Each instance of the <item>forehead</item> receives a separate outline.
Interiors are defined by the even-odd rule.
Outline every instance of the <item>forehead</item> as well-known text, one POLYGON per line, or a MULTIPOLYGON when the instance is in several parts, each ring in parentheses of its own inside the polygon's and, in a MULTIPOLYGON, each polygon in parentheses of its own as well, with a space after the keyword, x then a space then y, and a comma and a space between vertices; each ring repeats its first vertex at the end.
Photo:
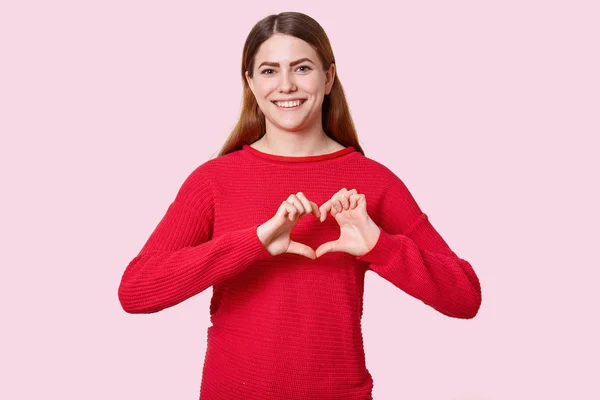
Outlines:
POLYGON ((256 55, 257 66, 263 61, 270 61, 282 63, 288 63, 302 57, 307 57, 316 62, 317 55, 315 50, 305 41, 296 37, 289 35, 277 33, 273 35, 268 39, 262 43, 256 55))

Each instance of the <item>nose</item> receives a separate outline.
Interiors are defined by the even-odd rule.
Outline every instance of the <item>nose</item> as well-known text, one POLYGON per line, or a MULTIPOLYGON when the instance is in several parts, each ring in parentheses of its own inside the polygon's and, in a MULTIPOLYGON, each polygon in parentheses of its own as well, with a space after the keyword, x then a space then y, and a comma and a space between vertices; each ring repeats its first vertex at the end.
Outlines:
POLYGON ((285 93, 290 92, 295 90, 295 85, 293 81, 293 77, 290 76, 289 72, 285 71, 283 71, 280 75, 279 85, 278 89, 280 93, 285 93))

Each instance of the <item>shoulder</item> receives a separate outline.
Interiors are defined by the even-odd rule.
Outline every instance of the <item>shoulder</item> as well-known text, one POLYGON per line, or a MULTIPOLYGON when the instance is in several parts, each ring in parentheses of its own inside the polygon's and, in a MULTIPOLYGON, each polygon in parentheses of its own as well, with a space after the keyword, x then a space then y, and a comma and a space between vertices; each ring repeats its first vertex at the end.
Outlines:
MULTIPOLYGON (((392 170, 393 166, 389 167, 380 162, 374 160, 363 156, 360 160, 370 168, 369 182, 373 201, 372 207, 373 213, 372 217, 374 221, 388 233, 398 233, 405 232, 408 227, 422 214, 423 214, 411 191, 400 176, 392 170)), ((366 203, 369 204, 368 198, 366 203)))
POLYGON ((360 157, 356 157, 358 166, 361 171, 361 186, 364 192, 369 194, 372 201, 372 205, 375 210, 386 212, 393 212, 399 207, 408 207, 414 203, 414 198, 412 193, 399 174, 395 173, 392 166, 385 165, 381 162, 365 156, 360 153, 360 157))
POLYGON ((212 159, 202 163, 194 168, 185 176, 176 196, 176 200, 182 201, 189 204, 195 203, 200 199, 213 199, 213 182, 215 179, 215 172, 213 160, 212 159))
POLYGON ((361 153, 357 152, 356 165, 360 167, 366 174, 376 180, 381 184, 385 185, 394 183, 401 182, 400 178, 391 168, 376 160, 366 156, 361 153))
POLYGON ((198 195, 198 191, 206 195, 210 189, 212 196, 212 190, 219 181, 221 177, 230 172, 232 167, 239 166, 243 162, 241 154, 241 149, 233 152, 207 160, 196 167, 185 177, 179 193, 183 194, 198 195))

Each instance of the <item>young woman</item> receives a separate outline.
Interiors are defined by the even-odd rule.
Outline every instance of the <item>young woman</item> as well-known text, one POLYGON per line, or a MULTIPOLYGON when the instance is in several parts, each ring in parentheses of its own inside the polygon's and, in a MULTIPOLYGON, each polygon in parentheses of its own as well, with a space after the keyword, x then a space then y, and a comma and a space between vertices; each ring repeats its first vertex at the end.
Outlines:
MULTIPOLYGON (((475 317, 481 304, 480 283, 470 264, 456 255, 438 233, 401 180, 390 169, 366 157, 360 147, 336 69, 333 52, 325 32, 315 20, 301 13, 288 12, 266 17, 254 26, 245 43, 241 70, 244 87, 242 115, 217 158, 204 162, 186 178, 169 208, 137 256, 127 265, 118 292, 123 309, 130 313, 152 313, 173 306, 213 286, 210 309, 211 321, 200 389, 201 400, 304 399, 372 399, 373 379, 366 367, 361 328, 365 271, 371 270, 405 292, 447 316, 466 319, 475 317)), ((394 318, 401 314, 393 304, 382 311, 394 318)))

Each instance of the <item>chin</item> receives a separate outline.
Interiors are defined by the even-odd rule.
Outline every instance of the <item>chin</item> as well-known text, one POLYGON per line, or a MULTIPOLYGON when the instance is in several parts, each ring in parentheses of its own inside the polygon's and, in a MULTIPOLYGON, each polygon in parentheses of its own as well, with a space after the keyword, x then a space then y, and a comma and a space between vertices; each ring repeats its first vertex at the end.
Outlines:
POLYGON ((279 118, 274 118, 271 116, 267 117, 267 118, 271 125, 283 130, 293 131, 300 130, 306 128, 306 120, 304 119, 296 121, 292 120, 282 120, 279 118))
POLYGON ((305 129, 305 126, 296 124, 274 124, 278 127, 283 130, 291 132, 301 131, 301 130, 305 129))

